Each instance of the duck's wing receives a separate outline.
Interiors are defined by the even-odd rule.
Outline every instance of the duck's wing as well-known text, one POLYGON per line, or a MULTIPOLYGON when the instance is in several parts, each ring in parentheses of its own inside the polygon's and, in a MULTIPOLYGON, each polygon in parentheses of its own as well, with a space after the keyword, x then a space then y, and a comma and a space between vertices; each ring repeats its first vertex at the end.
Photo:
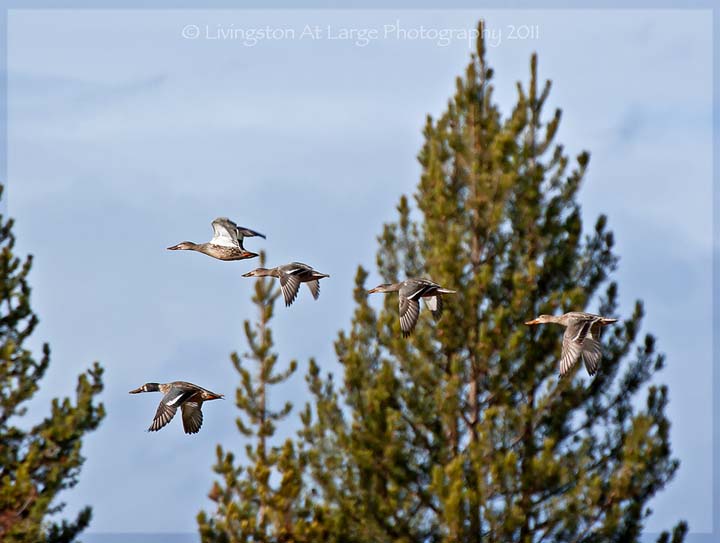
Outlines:
POLYGON ((588 350, 588 355, 591 361, 589 366, 587 360, 585 363, 590 373, 590 366, 595 368, 591 375, 597 370, 597 365, 600 359, 595 360, 595 348, 589 344, 586 348, 585 344, 591 336, 591 328, 598 323, 598 316, 587 314, 569 321, 563 336, 563 345, 560 364, 560 372, 561 376, 565 375, 576 363, 582 353, 585 362, 585 351, 588 350))
POLYGON ((560 361, 560 375, 563 376, 575 365, 581 353, 582 349, 583 340, 588 330, 583 331, 583 327, 587 324, 583 321, 571 321, 568 325, 563 336, 562 349, 560 361))
POLYGON ((443 308, 443 304, 442 297, 439 295, 429 297, 425 297, 424 300, 426 305, 431 311, 435 320, 437 320, 441 317, 443 308))
POLYGON ((175 415, 177 407, 172 406, 168 406, 161 401, 157 410, 151 425, 148 429, 148 431, 158 431, 170 422, 175 415))
POLYGON ((412 332, 417 322, 419 313, 419 302, 414 299, 410 299, 400 295, 399 298, 399 308, 401 328, 403 337, 409 336, 412 332))
POLYGON ((299 262, 292 262, 288 264, 280 267, 287 273, 297 275, 311 274, 314 271, 312 267, 306 264, 299 262))
POLYGON ((581 345, 590 332, 592 325, 597 322, 597 317, 589 315, 586 317, 571 320, 566 329, 566 335, 570 336, 573 340, 581 345))
POLYGON ((306 283, 314 299, 317 300, 320 294, 320 288, 319 281, 317 280, 307 281, 306 283))
POLYGON ((301 281, 297 275, 290 273, 283 273, 280 277, 280 284, 286 306, 290 306, 294 301, 296 299, 301 281))
POLYGON ((202 402, 188 401, 181 405, 183 427, 186 434, 196 434, 200 429, 203 422, 203 417, 201 409, 202 402))
POLYGON ((582 354, 582 358, 587 371, 590 376, 594 376, 599 367, 602 356, 600 345, 597 341, 586 339, 583 345, 582 354))
POLYGON ((406 280, 400 290, 401 294, 410 299, 418 300, 424 296, 430 296, 435 292, 439 285, 427 279, 413 278, 406 280))
POLYGON ((196 393, 196 391, 182 388, 173 387, 164 395, 160 402, 151 425, 148 430, 151 431, 158 431, 170 422, 176 413, 178 405, 180 405, 190 397, 196 393))
POLYGON ((403 299, 416 302, 415 304, 418 308, 419 313, 419 300, 423 297, 432 295, 437 286, 428 280, 413 278, 409 278, 402 282, 398 292, 400 298, 401 310, 401 317, 402 315, 402 309, 403 299))
POLYGON ((238 228, 236 224, 228 218, 220 217, 212 221, 213 237, 210 242, 211 244, 229 247, 235 247, 242 248, 241 243, 242 238, 238 236, 238 228))
POLYGON ((254 230, 247 228, 248 227, 237 226, 236 228, 238 240, 242 243, 242 239, 245 237, 262 237, 263 239, 267 239, 265 235, 254 230))
POLYGON ((571 320, 576 321, 594 320, 601 317, 598 315, 586 312, 576 311, 566 312, 565 316, 570 318, 571 320))
POLYGON ((599 319, 592 323, 582 345, 582 358, 589 375, 592 376, 597 372, 602 358, 602 351, 600 341, 599 342, 602 322, 599 319))

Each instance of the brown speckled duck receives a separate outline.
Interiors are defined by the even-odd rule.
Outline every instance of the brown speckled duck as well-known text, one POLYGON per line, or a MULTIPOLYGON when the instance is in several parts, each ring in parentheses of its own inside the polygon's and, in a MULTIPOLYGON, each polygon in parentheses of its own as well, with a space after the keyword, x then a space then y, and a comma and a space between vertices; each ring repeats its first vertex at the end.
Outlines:
POLYGON ((210 242, 197 244, 190 241, 184 241, 176 245, 166 248, 170 250, 190 250, 199 252, 220 260, 227 261, 240 260, 258 257, 257 253, 245 250, 243 243, 243 238, 258 236, 265 239, 265 235, 245 227, 239 227, 232 221, 225 217, 219 217, 212 221, 213 236, 210 242))
POLYGON ((559 324, 566 327, 563 337, 562 349, 560 361, 560 375, 564 376, 575 364, 579 358, 582 358, 588 374, 592 376, 597 372, 602 356, 602 352, 599 340, 602 327, 617 322, 617 319, 605 317, 585 312, 569 312, 559 316, 541 315, 530 321, 525 322, 526 325, 535 325, 549 323, 559 324))
POLYGON ((263 277, 267 276, 279 278, 282 292, 286 306, 290 306, 296 298, 301 283, 306 283, 314 299, 318 299, 320 292, 319 280, 331 276, 319 272, 315 270, 309 265, 297 262, 287 264, 268 269, 262 267, 243 274, 243 277, 263 277))
POLYGON ((452 294, 456 291, 445 288, 430 280, 417 278, 409 278, 402 282, 390 284, 382 284, 368 291, 368 293, 386 292, 399 292, 399 308, 402 337, 408 337, 413 331, 419 317, 419 301, 422 297, 435 318, 439 319, 442 313, 443 306, 441 294, 452 294))

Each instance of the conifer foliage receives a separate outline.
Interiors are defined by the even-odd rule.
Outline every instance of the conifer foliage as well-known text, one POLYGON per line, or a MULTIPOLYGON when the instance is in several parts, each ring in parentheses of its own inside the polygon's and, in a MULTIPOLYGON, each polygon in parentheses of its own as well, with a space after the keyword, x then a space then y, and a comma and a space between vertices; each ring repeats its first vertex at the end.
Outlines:
MULTIPOLYGON (((242 414, 236 420, 238 430, 249 442, 246 447, 247 465, 237 463, 234 453, 218 445, 217 460, 214 470, 222 479, 213 484, 209 496, 218 509, 213 513, 199 512, 198 521, 202 543, 234 543, 243 542, 302 541, 309 529, 305 520, 307 508, 302 493, 302 467, 294 442, 289 438, 280 446, 272 445, 277 423, 286 418, 292 409, 291 403, 286 401, 280 409, 272 410, 270 395, 273 386, 285 381, 297 370, 297 363, 293 359, 285 370, 276 371, 278 356, 273 350, 272 332, 269 326, 280 291, 275 280, 270 277, 256 279, 253 301, 258 310, 258 320, 253 324, 247 320, 243 324, 249 351, 242 359, 234 352, 230 359, 240 379, 236 394, 236 405, 242 414), (252 362, 252 367, 248 368, 246 362, 252 362)), ((261 266, 265 266, 264 252, 261 256, 261 266)))
MULTIPOLYGON (((648 502, 671 479, 679 464, 672 458, 666 409, 669 391, 653 379, 666 360, 656 349, 654 336, 640 334, 644 306, 638 301, 630 315, 617 315, 618 285, 611 280, 618 261, 605 215, 597 217, 591 227, 584 226, 577 195, 590 160, 586 151, 571 159, 556 139, 562 112, 546 112, 551 85, 539 79, 537 56, 531 56, 529 82, 517 84, 517 104, 503 115, 493 98, 492 74, 482 37, 463 77, 457 78, 455 94, 439 119, 427 118, 419 160, 423 170, 414 198, 400 197, 397 221, 383 227, 376 264, 383 283, 425 276, 459 293, 447 299, 443 318, 436 324, 422 311, 414 336, 405 340, 399 331, 397 297, 387 296, 379 313, 367 302, 368 272, 361 267, 356 276, 355 313, 350 330, 341 332, 335 346, 344 376, 339 386, 312 364, 307 378, 314 398, 304 414, 303 438, 308 472, 318 490, 315 505, 328 532, 326 540, 365 542, 637 542, 649 511, 648 502), (603 333, 604 360, 595 378, 587 378, 579 363, 567 378, 557 379, 562 328, 550 326, 528 329, 522 323, 538 315, 585 309, 622 319, 603 333)), ((659 541, 682 542, 687 527, 682 521, 659 541)))
POLYGON ((96 403, 96 397, 102 390, 102 368, 96 363, 85 373, 78 377, 74 401, 68 398, 53 399, 50 414, 31 428, 21 427, 28 403, 39 389, 40 383, 50 364, 50 349, 46 343, 38 360, 25 345, 38 323, 38 318, 31 310, 28 278, 32 264, 31 255, 23 260, 14 254, 13 220, 0 217, 0 540, 22 543, 70 543, 89 524, 92 509, 85 507, 73 521, 54 521, 54 514, 63 510, 63 504, 55 502, 58 493, 76 485, 84 459, 81 453, 82 437, 97 428, 104 416, 103 404, 96 403))
MULTIPOLYGON (((526 543, 553 542, 638 542, 650 510, 647 502, 671 480, 679 464, 672 458, 667 415, 668 389, 655 379, 665 362, 651 335, 640 335, 644 306, 638 301, 629 315, 618 314, 618 285, 611 279, 618 262, 613 235, 601 214, 589 228, 583 223, 578 194, 590 160, 586 151, 571 159, 556 140, 561 111, 546 112, 551 84, 539 81, 537 56, 531 56, 529 81, 517 84, 517 103, 503 115, 493 98, 493 71, 487 64, 482 22, 476 50, 443 115, 427 119, 419 160, 423 171, 414 198, 400 197, 397 220, 383 227, 376 264, 383 283, 424 276, 458 292, 446 299, 443 319, 435 322, 423 311, 413 336, 405 339, 400 332, 397 296, 387 295, 379 312, 368 302, 368 270, 358 268, 354 289, 355 313, 349 330, 340 332, 335 347, 343 378, 337 382, 311 359, 307 376, 311 399, 301 414, 302 428, 296 440, 278 448, 270 446, 275 422, 289 413, 289 405, 275 413, 267 406, 267 388, 287 378, 296 365, 276 375, 269 324, 277 293, 268 279, 257 280, 254 300, 261 314, 256 326, 244 325, 256 371, 254 376, 233 356, 240 379, 236 405, 245 415, 237 428, 253 441, 246 451, 251 465, 237 467, 233 454, 219 447, 216 471, 222 478, 209 494, 219 507, 211 517, 202 512, 198 517, 203 542, 270 541, 526 543), (562 328, 550 326, 529 329, 522 324, 538 315, 587 310, 620 320, 605 330, 602 343, 604 357, 597 374, 589 379, 580 363, 562 379, 557 378, 562 328)), ((659 543, 681 543, 688 527, 682 522, 660 536, 659 543)))

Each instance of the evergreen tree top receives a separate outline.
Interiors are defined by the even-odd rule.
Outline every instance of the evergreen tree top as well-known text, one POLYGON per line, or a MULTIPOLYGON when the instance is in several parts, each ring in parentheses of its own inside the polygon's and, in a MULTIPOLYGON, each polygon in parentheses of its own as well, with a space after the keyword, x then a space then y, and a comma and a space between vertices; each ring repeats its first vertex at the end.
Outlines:
MULTIPOLYGON (((338 541, 636 541, 648 514, 647 501, 674 476, 678 463, 670 455, 667 388, 651 379, 664 365, 652 336, 639 337, 643 310, 641 302, 601 337, 603 358, 592 381, 581 380, 576 369, 558 380, 559 335, 548 326, 533 332, 522 324, 538 315, 588 310, 610 318, 616 315, 618 286, 611 279, 618 261, 605 215, 596 218, 593 227, 585 230, 577 195, 589 164, 588 151, 570 159, 556 139, 562 112, 544 112, 552 84, 539 81, 537 55, 531 56, 529 82, 517 85, 517 102, 510 112, 502 112, 493 100, 493 77, 482 38, 445 112, 436 119, 428 116, 424 131, 425 141, 418 157, 423 171, 413 199, 403 196, 398 203, 398 220, 384 226, 377 256, 378 271, 386 284, 408 277, 429 277, 459 293, 446 301, 442 319, 435 324, 421 314, 412 339, 402 337, 395 299, 388 296, 380 313, 365 298, 367 272, 360 268, 356 280, 356 310, 350 330, 340 334, 335 348, 345 374, 340 386, 313 369, 307 377, 315 399, 305 418, 305 432, 313 452, 312 471, 332 516, 338 541), (638 404, 638 396, 646 395, 644 408, 638 404)), ((681 522, 672 536, 681 541, 687 527, 681 522)))
POLYGON ((27 404, 37 391, 50 363, 50 350, 48 344, 43 344, 41 357, 37 360, 24 345, 39 322, 30 305, 31 290, 28 279, 32 264, 32 256, 21 259, 14 252, 13 220, 0 217, 0 539, 28 543, 68 543, 76 540, 77 535, 88 526, 92 510, 86 506, 74 520, 55 522, 53 515, 63 510, 64 504, 55 502, 59 493, 76 485, 84 459, 81 453, 82 437, 97 428, 105 414, 104 405, 96 403, 96 397, 102 390, 102 369, 97 362, 86 372, 78 377, 74 402, 67 398, 52 400, 50 415, 30 428, 21 427, 22 417, 26 414, 27 404))

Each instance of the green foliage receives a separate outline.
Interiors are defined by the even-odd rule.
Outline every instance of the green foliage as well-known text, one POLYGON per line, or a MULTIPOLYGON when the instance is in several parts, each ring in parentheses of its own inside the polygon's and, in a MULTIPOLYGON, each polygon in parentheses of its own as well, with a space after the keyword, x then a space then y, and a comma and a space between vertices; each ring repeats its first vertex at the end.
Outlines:
MULTIPOLYGON (((521 323, 539 314, 581 310, 591 305, 606 316, 616 313, 618 286, 609 279, 617 264, 606 216, 599 216, 586 235, 577 196, 590 158, 586 151, 571 160, 555 140, 562 113, 544 113, 551 86, 538 80, 536 55, 531 57, 529 82, 517 85, 517 104, 504 116, 493 101, 492 70, 487 64, 482 38, 442 117, 426 119, 425 142, 419 156, 422 173, 413 204, 405 195, 399 200, 397 222, 386 225, 379 239, 378 270, 385 283, 424 275, 459 293, 447 297, 445 315, 436 325, 423 311, 413 338, 401 338, 396 296, 385 296, 383 310, 377 313, 366 301, 367 272, 360 267, 356 279, 355 312, 350 331, 340 333, 335 348, 344 372, 341 385, 312 365, 307 378, 314 401, 303 411, 303 459, 319 491, 313 505, 329 541, 385 542, 637 541, 648 513, 647 503, 671 478, 679 465, 671 456, 666 386, 653 384, 652 376, 664 366, 652 336, 639 337, 644 307, 637 301, 634 312, 606 331, 603 343, 604 359, 596 378, 588 379, 576 370, 567 379, 557 379, 561 329, 550 326, 529 330, 521 323)), ((672 541, 682 542, 687 527, 681 522, 673 532, 672 541)))
MULTIPOLYGON (((248 320, 243 323, 249 351, 242 359, 234 352, 230 359, 241 380, 236 392, 236 404, 242 415, 236 419, 238 430, 249 442, 246 447, 247 465, 237 464, 233 453, 217 445, 217 462, 213 469, 222 479, 214 483, 208 497, 218 505, 213 514, 199 512, 198 523, 203 543, 218 543, 290 541, 303 541, 306 534, 312 533, 312 526, 305 521, 307 506, 303 492, 302 475, 303 465, 293 441, 288 439, 280 447, 272 445, 271 441, 275 433, 275 424, 287 417, 293 407, 288 401, 278 411, 271 410, 268 397, 271 387, 287 380, 298 368, 294 359, 284 371, 275 372, 278 356, 273 350, 273 340, 269 324, 273 315, 275 303, 280 293, 273 278, 258 278, 255 283, 253 301, 259 312, 259 319, 253 326, 248 320), (254 373, 245 367, 243 360, 254 361, 254 373)), ((265 255, 261 253, 261 265, 264 266, 265 255)))
POLYGON ((0 219, 0 539, 4 541, 35 543, 62 543, 75 541, 76 536, 90 523, 91 509, 86 506, 73 521, 52 522, 50 517, 63 509, 64 503, 54 503, 58 492, 76 485, 84 459, 81 454, 82 437, 88 432, 97 428, 105 413, 103 405, 93 402, 102 389, 102 368, 96 363, 78 378, 74 403, 68 398, 52 400, 50 415, 28 430, 15 426, 26 412, 26 404, 37 391, 50 362, 50 351, 47 343, 43 347, 41 359, 36 360, 31 352, 23 346, 39 322, 30 305, 30 288, 27 282, 32 263, 32 256, 22 261, 13 253, 15 239, 12 233, 13 221, 0 219))

